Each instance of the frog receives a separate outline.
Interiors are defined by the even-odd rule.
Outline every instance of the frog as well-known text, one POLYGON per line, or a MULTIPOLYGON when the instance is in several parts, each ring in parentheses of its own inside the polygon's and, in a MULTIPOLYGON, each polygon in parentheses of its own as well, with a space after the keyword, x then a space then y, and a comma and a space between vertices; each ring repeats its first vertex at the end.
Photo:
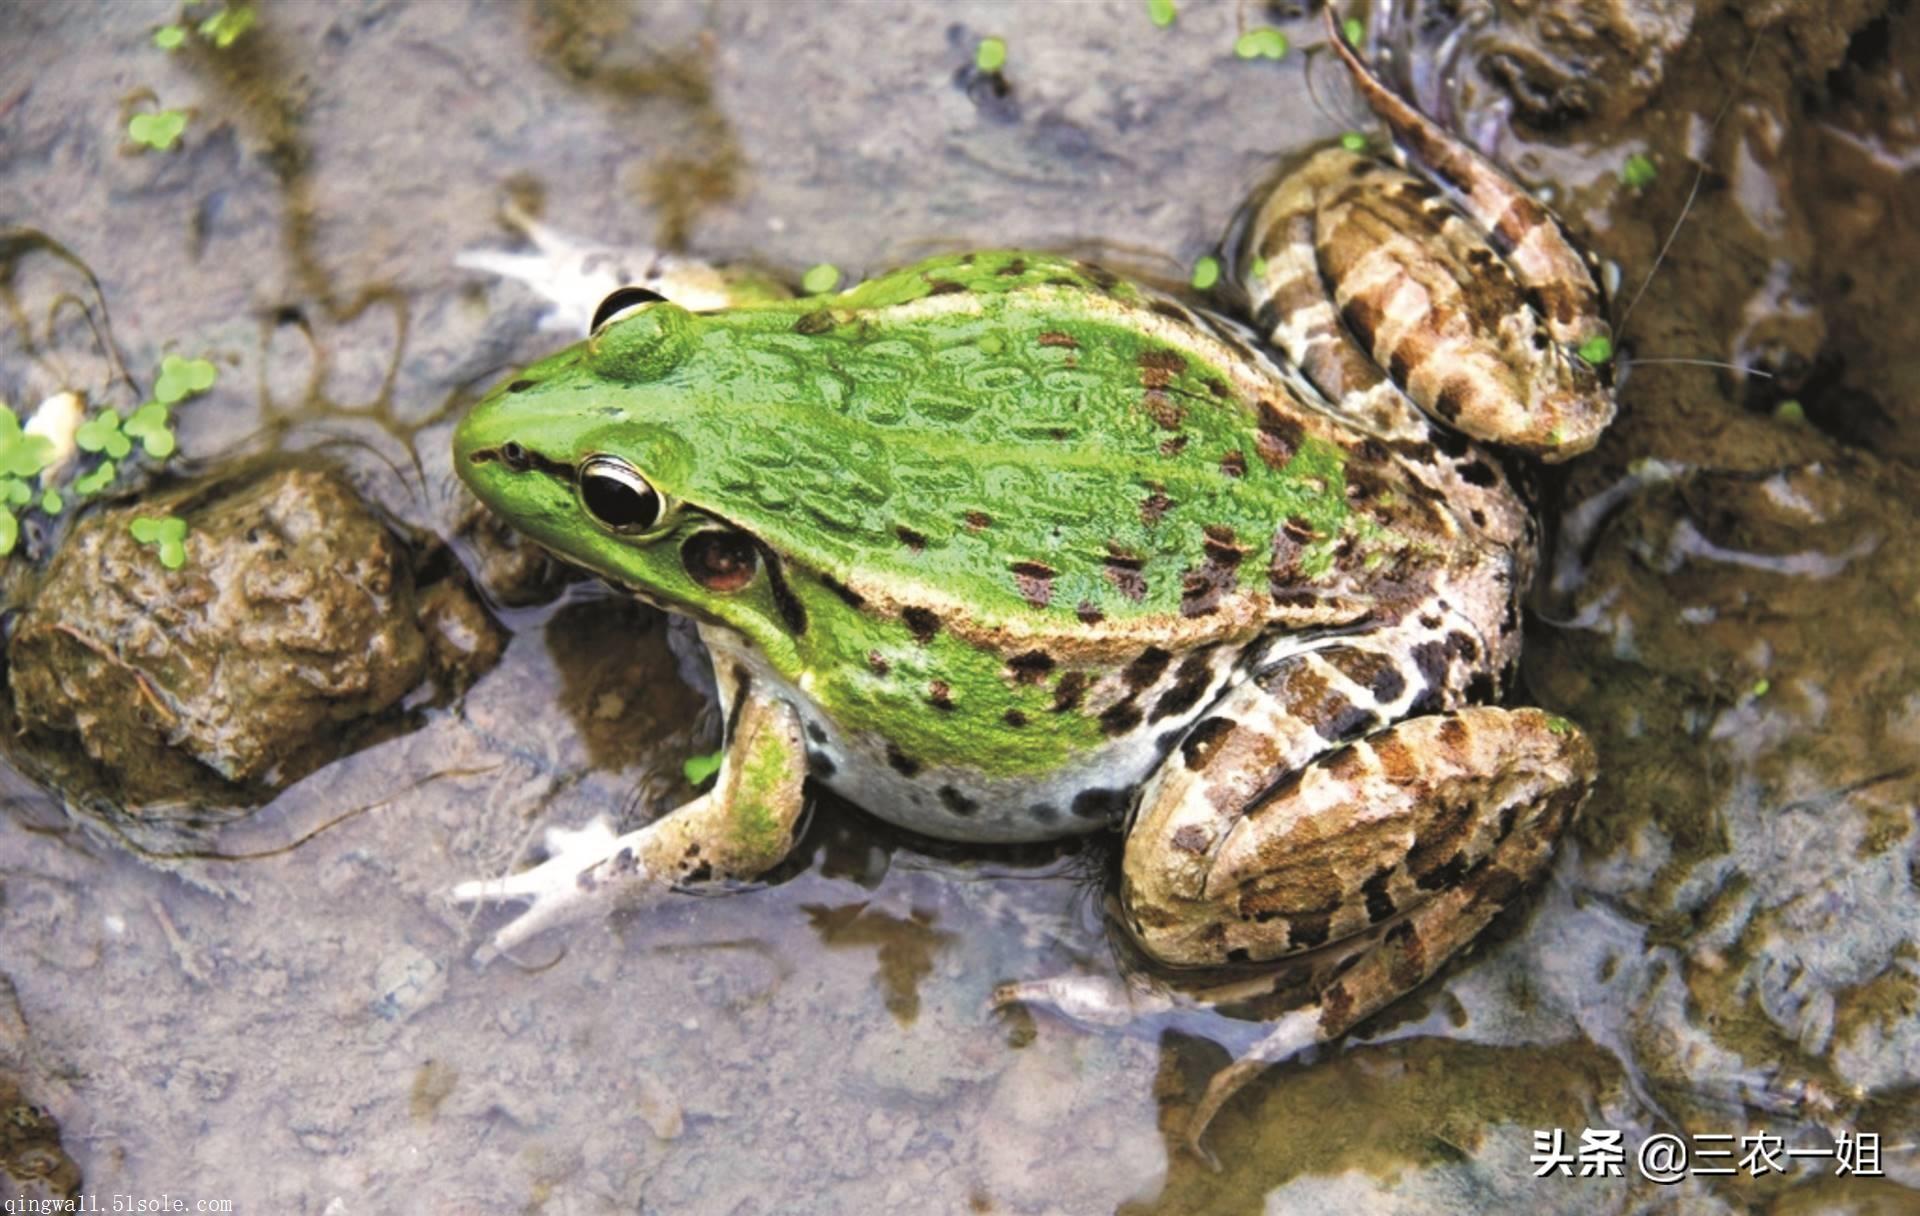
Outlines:
POLYGON ((1259 1070, 1332 1041, 1423 983, 1538 880, 1595 783, 1596 755, 1580 727, 1543 709, 1513 704, 1524 597, 1538 557, 1538 527, 1516 472, 1589 451, 1615 413, 1605 296, 1595 265, 1556 216, 1498 167, 1391 90, 1341 34, 1327 6, 1327 42, 1393 139, 1387 155, 1338 144, 1308 153, 1247 204, 1230 237, 1229 272, 1245 305, 1234 317, 1065 255, 1006 249, 943 254, 834 292, 797 296, 700 272, 697 307, 678 301, 671 273, 611 291, 581 341, 513 374, 466 413, 452 440, 457 476, 498 517, 565 560, 694 625, 711 660, 725 734, 712 787, 638 830, 551 829, 540 865, 454 889, 457 901, 527 901, 485 950, 506 951, 618 894, 754 880, 789 854, 813 784, 913 833, 987 845, 1119 833, 1116 929, 1167 981, 1071 976, 1002 983, 991 1004, 1039 1003, 1094 1024, 1181 1004, 1261 1006, 1264 1037, 1213 1080, 1189 1121, 1188 1140, 1259 1070))

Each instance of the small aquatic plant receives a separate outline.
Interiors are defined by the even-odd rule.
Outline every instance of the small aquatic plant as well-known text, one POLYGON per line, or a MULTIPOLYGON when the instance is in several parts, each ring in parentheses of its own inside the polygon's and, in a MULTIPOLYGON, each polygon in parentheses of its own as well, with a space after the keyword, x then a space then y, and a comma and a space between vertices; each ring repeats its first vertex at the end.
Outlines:
POLYGON ((978 70, 984 73, 997 73, 1004 67, 1007 57, 1007 47, 1005 41, 998 37, 988 37, 981 40, 976 50, 975 65, 978 70))
POLYGON ((1658 171, 1653 161, 1643 153, 1635 153, 1628 156, 1622 166, 1619 179, 1628 187, 1638 191, 1656 180, 1658 171))
POLYGON ((1242 34, 1235 40, 1234 51, 1237 57, 1244 59, 1266 58, 1277 60, 1283 58, 1288 53, 1289 43, 1284 33, 1270 27, 1260 27, 1242 34))
POLYGON ((1220 278, 1220 265, 1218 259, 1210 255, 1202 257, 1195 262, 1191 279, 1191 286, 1196 290, 1205 291, 1213 287, 1220 278))
POLYGON ((128 119, 128 137, 141 146, 163 151, 171 149, 184 131, 187 119, 186 113, 181 110, 170 109, 137 114, 128 119))
POLYGON ((832 291, 840 282, 841 272, 838 267, 830 263, 819 263, 808 269, 801 278, 802 290, 809 295, 823 294, 832 291))
POLYGON ((170 570, 180 569, 185 563, 184 539, 188 531, 186 521, 174 516, 149 517, 141 516, 129 521, 129 532, 138 543, 154 547, 162 564, 170 570))
MULTIPOLYGON (((50 517, 63 513, 70 499, 83 500, 107 491, 119 475, 137 443, 148 459, 164 461, 179 448, 171 419, 171 406, 211 389, 218 371, 210 360, 166 355, 154 382, 154 396, 125 417, 109 405, 85 417, 79 397, 65 393, 42 405, 32 422, 23 427, 13 410, 0 402, 0 557, 10 554, 19 541, 20 511, 35 509, 50 517), (75 452, 101 457, 97 464, 85 472, 68 473, 75 452), (53 407, 65 398, 62 410, 53 407)), ((184 547, 161 543, 161 559, 172 569, 184 560, 184 547)))
POLYGON ((1149 17, 1153 24, 1158 27, 1164 28, 1173 24, 1177 14, 1174 0, 1148 0, 1147 6, 1149 17))

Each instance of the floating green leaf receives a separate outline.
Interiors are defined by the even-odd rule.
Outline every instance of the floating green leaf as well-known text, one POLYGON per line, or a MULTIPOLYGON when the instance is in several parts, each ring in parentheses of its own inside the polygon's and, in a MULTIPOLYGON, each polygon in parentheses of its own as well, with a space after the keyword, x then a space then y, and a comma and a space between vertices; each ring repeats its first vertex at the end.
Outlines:
POLYGON ((1653 161, 1644 154, 1634 153, 1627 157, 1620 172, 1621 181, 1629 187, 1638 190, 1652 183, 1657 177, 1657 169, 1653 161))
POLYGON ((1256 257, 1250 266, 1251 276, 1254 280, 1261 280, 1267 276, 1268 264, 1264 257, 1256 257))
POLYGON ((1341 29, 1345 41, 1351 46, 1358 48, 1362 45, 1365 34, 1365 26, 1358 18, 1347 18, 1342 23, 1341 29))
POLYGON ((13 477, 0 478, 0 502, 9 507, 26 506, 32 499, 33 495, 32 490, 26 481, 13 477))
POLYGON ((1155 26, 1164 28, 1170 26, 1176 18, 1176 8, 1174 0, 1148 0, 1147 7, 1150 19, 1155 26))
POLYGON ((1805 421, 1805 413, 1803 405, 1796 399, 1788 399, 1780 402, 1774 409, 1773 414, 1775 419, 1782 422, 1798 424, 1805 421))
POLYGON ((59 491, 49 488, 42 495, 39 505, 41 510, 49 516, 61 514, 65 506, 65 502, 59 491))
POLYGON ((258 16, 251 5, 243 5, 236 8, 226 8, 201 22, 197 31, 221 50, 227 49, 253 26, 258 16))
POLYGON ((44 436, 24 433, 17 417, 10 408, 0 405, 0 476, 30 478, 36 475, 52 461, 54 453, 52 441, 44 436))
POLYGON ((1368 148, 1370 142, 1365 134, 1353 131, 1349 131, 1340 136, 1340 145, 1346 150, 1356 154, 1365 152, 1368 148))
POLYGON ((121 432, 121 417, 114 411, 108 408, 85 422, 75 432, 75 443, 81 450, 92 453, 104 453, 112 459, 117 460, 125 457, 131 449, 131 440, 121 432))
POLYGON ((985 73, 997 73, 1004 67, 1007 57, 1007 47, 1005 41, 998 37, 989 37, 981 40, 976 50, 975 65, 978 70, 985 73))
POLYGON ((808 269, 804 274, 801 281, 803 291, 810 295, 824 294, 833 290, 840 283, 841 271, 837 266, 829 263, 820 263, 808 269))
POLYGON ((179 25, 166 25, 155 31, 152 38, 153 45, 161 49, 171 51, 180 48, 185 42, 187 35, 186 29, 179 25))
POLYGON ((134 539, 141 544, 155 547, 160 561, 169 570, 178 570, 185 562, 184 541, 188 527, 184 520, 170 516, 156 518, 142 516, 129 521, 129 530, 134 539))
POLYGON ((140 440, 147 454, 154 459, 164 459, 172 454, 176 448, 176 441, 168 422, 168 410, 165 404, 155 401, 143 405, 123 423, 122 430, 125 435, 140 440))
POLYGON ((1270 27, 1262 27, 1242 33, 1236 40, 1234 47, 1235 54, 1242 59, 1266 58, 1278 60, 1285 56, 1289 48, 1288 40, 1283 33, 1270 27))
POLYGON ((683 772, 689 784, 695 786, 702 785, 719 770, 725 754, 724 750, 718 750, 710 754, 689 757, 683 764, 683 772))
POLYGON ((1214 286, 1220 278, 1220 265, 1217 259, 1211 256, 1203 256, 1195 262, 1190 283, 1195 290, 1204 291, 1214 286))
POLYGON ((160 372, 154 387, 154 397, 160 404, 169 405, 210 389, 217 377, 217 369, 212 362, 204 358, 186 359, 176 355, 168 355, 163 358, 160 372))
POLYGON ((158 150, 169 150, 183 133, 187 118, 185 112, 178 110, 164 110, 134 115, 128 122, 129 137, 136 143, 158 150))
POLYGON ((1606 335, 1597 335, 1580 344, 1576 351, 1579 357, 1591 365, 1600 366, 1610 361, 1613 355, 1613 344, 1606 335))
POLYGON ((113 460, 105 460, 91 472, 75 479, 68 488, 78 497, 89 497, 105 489, 113 481, 117 471, 113 460))
POLYGON ((17 543, 19 534, 18 521, 10 510, 0 511, 0 556, 10 555, 17 543))
POLYGON ((1755 682, 1751 689, 1751 693, 1754 698, 1760 698, 1766 696, 1771 687, 1770 680, 1763 677, 1755 682))

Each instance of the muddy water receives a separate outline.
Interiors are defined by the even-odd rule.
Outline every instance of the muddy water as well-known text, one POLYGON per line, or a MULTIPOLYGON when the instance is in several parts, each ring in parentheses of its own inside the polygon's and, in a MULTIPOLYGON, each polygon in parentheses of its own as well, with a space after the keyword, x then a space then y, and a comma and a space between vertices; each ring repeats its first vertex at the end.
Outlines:
MULTIPOLYGON (((1611 38, 1541 43, 1546 18, 1470 39, 1458 89, 1434 83, 1462 127, 1556 194, 1574 228, 1622 263, 1630 300, 1692 194, 1694 209, 1626 329, 1634 355, 1754 361, 1772 379, 1652 362, 1629 374, 1622 422, 1599 451, 1548 486, 1564 539, 1528 655, 1535 699, 1586 722, 1601 742, 1605 784, 1546 891, 1471 960, 1316 1064, 1277 1069, 1224 1111, 1210 1136, 1219 1174, 1172 1148, 1180 1116, 1251 1028, 1219 1019, 1104 1033, 982 1007, 996 981, 1115 966, 1100 924, 1100 856, 949 851, 895 836, 847 806, 818 806, 799 853, 763 890, 659 902, 535 943, 517 965, 469 963, 481 929, 442 899, 454 881, 511 867, 547 824, 638 813, 681 796, 679 761, 714 737, 655 616, 580 585, 552 604, 501 610, 514 636, 500 665, 454 706, 299 783, 264 811, 206 838, 156 840, 71 816, 11 772, 0 830, 1 1062, 59 1122, 89 1190, 234 1200, 240 1212, 578 1212, 1627 1210, 1680 1193, 1700 1211, 1899 1210, 1913 1200, 1920 902, 1912 889, 1918 571, 1912 522, 1914 208, 1913 31, 1860 5, 1783 8, 1785 25, 1623 13, 1611 38), (1885 1180, 1834 1179, 1829 1162, 1764 1179, 1532 1178, 1535 1130, 1778 1134, 1809 1149, 1861 1128, 1883 1135, 1885 1180), (1630 191, 1614 168, 1633 150, 1653 157, 1657 179, 1630 191)), ((61 296, 89 301, 137 377, 170 351, 216 358, 220 383, 181 415, 190 465, 275 449, 329 453, 401 527, 445 535, 463 508, 446 463, 447 426, 477 385, 555 344, 527 296, 453 267, 460 249, 511 244, 498 210, 513 197, 569 232, 799 270, 829 260, 855 276, 936 249, 989 243, 1072 249, 1179 281, 1272 158, 1360 122, 1321 64, 1235 60, 1235 33, 1268 19, 1262 7, 1186 3, 1168 31, 1129 1, 1078 5, 274 4, 234 48, 159 52, 147 39, 174 9, 25 3, 0 11, 0 219, 45 232, 74 256, 18 259, 0 385, 18 403, 63 386, 127 393, 61 296), (159 105, 190 111, 180 149, 140 153, 124 140, 128 114, 159 105), (1007 39, 1006 88, 968 72, 983 34, 1007 39)))

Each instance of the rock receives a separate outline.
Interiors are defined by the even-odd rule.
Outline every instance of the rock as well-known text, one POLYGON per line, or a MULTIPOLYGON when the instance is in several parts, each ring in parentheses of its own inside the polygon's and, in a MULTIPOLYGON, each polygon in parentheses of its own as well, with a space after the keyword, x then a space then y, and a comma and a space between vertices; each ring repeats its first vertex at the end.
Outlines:
MULTIPOLYGON (((339 754, 427 675, 430 645, 421 628, 409 553, 340 476, 319 469, 283 469, 240 474, 145 497, 139 504, 101 512, 77 526, 53 561, 8 644, 13 705, 21 726, 44 740, 74 741, 103 771, 111 801, 129 809, 176 799, 219 805, 254 802, 339 754), (185 562, 175 571, 129 531, 134 520, 170 516, 186 521, 185 562)), ((434 653, 447 665, 484 668, 500 651, 484 615, 458 588, 444 583, 428 597, 434 653)))

